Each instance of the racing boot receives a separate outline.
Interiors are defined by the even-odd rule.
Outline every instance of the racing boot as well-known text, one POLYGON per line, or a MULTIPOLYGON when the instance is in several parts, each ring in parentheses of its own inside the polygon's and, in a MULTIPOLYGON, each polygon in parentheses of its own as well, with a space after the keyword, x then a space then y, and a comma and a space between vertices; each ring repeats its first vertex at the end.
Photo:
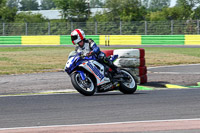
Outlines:
POLYGON ((113 78, 122 78, 123 77, 121 72, 120 68, 119 68, 113 64, 113 62, 110 63, 110 68, 113 70, 114 74, 113 78))
POLYGON ((123 76, 120 69, 118 68, 113 69, 114 73, 115 71, 113 78, 123 78, 123 76))
POLYGON ((121 76, 121 71, 118 67, 114 65, 112 61, 108 58, 104 56, 103 58, 103 62, 111 68, 113 72, 113 74, 115 77, 113 78, 120 78, 121 76))

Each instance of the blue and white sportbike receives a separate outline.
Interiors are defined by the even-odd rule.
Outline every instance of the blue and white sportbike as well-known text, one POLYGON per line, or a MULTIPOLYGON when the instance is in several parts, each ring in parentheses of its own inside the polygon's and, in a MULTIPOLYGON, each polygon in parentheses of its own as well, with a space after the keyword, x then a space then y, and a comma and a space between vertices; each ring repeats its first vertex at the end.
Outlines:
MULTIPOLYGON (((117 75, 106 65, 100 64, 97 60, 94 55, 87 57, 88 56, 84 56, 80 53, 76 53, 78 54, 72 56, 70 55, 65 67, 65 71, 70 75, 72 84, 77 91, 82 94, 86 96, 91 96, 95 93, 105 92, 114 90, 118 90, 125 94, 132 94, 136 91, 137 87, 137 85, 133 76, 131 73, 124 69, 120 69, 121 73, 117 75)), ((111 58, 111 61, 113 61, 119 56, 115 55, 111 58)))

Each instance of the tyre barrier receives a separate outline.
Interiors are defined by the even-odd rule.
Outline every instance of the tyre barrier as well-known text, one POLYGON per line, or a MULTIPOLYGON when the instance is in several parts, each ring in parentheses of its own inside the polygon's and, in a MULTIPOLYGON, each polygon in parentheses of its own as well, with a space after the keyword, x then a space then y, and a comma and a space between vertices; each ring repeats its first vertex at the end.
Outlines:
POLYGON ((100 50, 106 54, 106 57, 113 55, 113 51, 115 50, 100 50))
POLYGON ((140 48, 138 49, 118 49, 113 51, 113 55, 118 55, 118 58, 144 58, 145 56, 145 54, 144 49, 140 48))
POLYGON ((125 49, 107 50, 102 50, 106 55, 107 56, 114 55, 118 55, 118 59, 114 62, 115 65, 121 68, 128 70, 135 78, 137 83, 139 84, 143 84, 147 82, 147 69, 145 59, 145 50, 143 48, 140 48, 136 49, 125 49))
POLYGON ((134 75, 136 75, 141 76, 146 75, 147 71, 147 67, 145 66, 141 67, 131 68, 124 68, 128 71, 129 71, 134 75))
MULTIPOLYGON (((136 81, 138 84, 142 84, 147 83, 147 74, 141 75, 137 75, 137 72, 136 72, 132 70, 129 69, 131 68, 123 68, 129 71, 134 77, 136 81)), ((141 72, 144 73, 146 72, 141 72)))
POLYGON ((118 58, 114 63, 116 66, 126 68, 134 68, 141 67, 145 66, 145 59, 143 58, 118 58))

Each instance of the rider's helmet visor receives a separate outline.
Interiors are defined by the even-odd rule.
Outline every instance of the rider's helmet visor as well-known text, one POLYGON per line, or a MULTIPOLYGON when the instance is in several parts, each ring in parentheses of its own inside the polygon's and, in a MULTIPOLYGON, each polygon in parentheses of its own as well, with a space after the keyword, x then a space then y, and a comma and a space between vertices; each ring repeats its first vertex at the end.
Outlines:
POLYGON ((77 35, 72 35, 71 38, 72 41, 74 41, 79 38, 78 37, 77 35))

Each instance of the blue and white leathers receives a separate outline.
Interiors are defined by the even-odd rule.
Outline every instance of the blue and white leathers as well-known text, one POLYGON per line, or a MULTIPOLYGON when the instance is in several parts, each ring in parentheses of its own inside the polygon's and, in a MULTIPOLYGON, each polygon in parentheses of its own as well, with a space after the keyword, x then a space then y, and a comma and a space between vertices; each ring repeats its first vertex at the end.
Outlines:
POLYGON ((94 41, 90 39, 84 39, 83 42, 84 40, 84 44, 81 48, 79 45, 75 48, 75 51, 78 53, 83 53, 81 54, 85 56, 92 51, 94 55, 98 58, 100 57, 98 57, 100 53, 102 53, 100 50, 100 49, 94 41))

